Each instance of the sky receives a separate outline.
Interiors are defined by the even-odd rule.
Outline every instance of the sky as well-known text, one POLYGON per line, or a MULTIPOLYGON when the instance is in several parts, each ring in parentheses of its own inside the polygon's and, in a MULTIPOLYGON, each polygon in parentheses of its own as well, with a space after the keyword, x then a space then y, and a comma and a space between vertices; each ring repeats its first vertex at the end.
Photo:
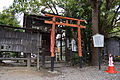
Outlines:
MULTIPOLYGON (((2 10, 8 8, 11 4, 12 6, 12 4, 14 0, 0 0, 0 12, 2 12, 2 10)), ((21 26, 23 26, 23 17, 24 15, 23 14, 19 15, 18 13, 17 18, 18 22, 19 21, 21 26)), ((58 8, 60 12, 62 9, 58 8)))
POLYGON ((0 11, 1 13, 3 9, 6 8, 8 8, 11 4, 12 6, 13 0, 0 0, 0 11))

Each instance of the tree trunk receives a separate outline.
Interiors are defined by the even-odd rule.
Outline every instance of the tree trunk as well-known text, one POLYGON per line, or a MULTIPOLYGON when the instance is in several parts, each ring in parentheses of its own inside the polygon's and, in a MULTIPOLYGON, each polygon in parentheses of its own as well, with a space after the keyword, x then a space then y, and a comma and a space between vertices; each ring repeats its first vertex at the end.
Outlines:
POLYGON ((66 29, 65 40, 65 58, 66 62, 69 62, 70 60, 70 53, 68 47, 69 44, 67 40, 70 39, 68 37, 68 33, 66 29))
MULTIPOLYGON (((96 35, 94 34, 99 33, 98 22, 98 5, 97 1, 93 3, 92 6, 93 7, 92 12, 92 25, 93 35, 96 35)), ((92 65, 96 66, 97 64, 98 66, 98 49, 96 48, 94 48, 93 44, 92 47, 92 65)))

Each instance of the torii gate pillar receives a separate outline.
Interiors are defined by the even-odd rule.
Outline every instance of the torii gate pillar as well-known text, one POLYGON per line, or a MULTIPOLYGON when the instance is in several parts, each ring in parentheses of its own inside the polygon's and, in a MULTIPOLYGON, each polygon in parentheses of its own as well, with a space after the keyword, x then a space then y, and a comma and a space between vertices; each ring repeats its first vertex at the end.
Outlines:
POLYGON ((54 56, 55 58, 54 52, 55 38, 55 25, 63 25, 73 27, 77 27, 78 31, 78 55, 80 58, 80 69, 82 67, 81 64, 82 66, 81 61, 82 53, 81 40, 81 33, 80 28, 87 28, 84 26, 80 25, 80 22, 85 22, 85 20, 76 19, 67 17, 58 16, 49 14, 44 14, 47 16, 52 17, 52 21, 46 21, 45 19, 45 23, 52 24, 51 35, 51 48, 50 46, 51 50, 50 48, 51 54, 51 71, 54 71, 54 56), (57 18, 66 20, 66 22, 64 23, 58 22, 57 23, 56 18, 59 19, 57 18), (69 20, 77 21, 77 24, 69 24, 68 21, 69 20))

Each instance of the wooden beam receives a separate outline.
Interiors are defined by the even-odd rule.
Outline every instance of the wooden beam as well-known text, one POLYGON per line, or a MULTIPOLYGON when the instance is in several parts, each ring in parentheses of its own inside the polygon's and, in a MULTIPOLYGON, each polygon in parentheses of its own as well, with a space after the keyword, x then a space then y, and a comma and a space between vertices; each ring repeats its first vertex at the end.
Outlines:
POLYGON ((85 22, 87 20, 82 20, 73 18, 67 17, 58 16, 49 14, 45 14, 45 16, 54 17, 55 16, 57 18, 66 19, 70 20, 81 21, 85 22))
POLYGON ((52 24, 51 37, 51 57, 54 57, 55 56, 54 53, 55 39, 55 19, 57 18, 53 17, 53 22, 52 20, 53 23, 52 24))
POLYGON ((28 57, 27 62, 27 67, 30 67, 31 66, 31 62, 30 57, 31 59, 31 53, 27 54, 27 59, 28 57))
POLYGON ((40 55, 38 51, 37 56, 37 68, 39 71, 40 67, 40 55))
MULTIPOLYGON (((78 29, 78 56, 82 57, 80 56, 82 56, 82 52, 81 41, 81 31, 79 26, 78 29)), ((80 25, 80 21, 79 20, 77 24, 80 25)))
MULTIPOLYGON (((1 57, 0 60, 27 60, 29 58, 5 58, 1 57)), ((30 58, 30 60, 36 60, 36 58, 30 58)))
MULTIPOLYGON (((79 25, 81 26, 78 25, 66 23, 55 22, 55 26, 56 25, 62 25, 74 27, 86 28, 86 26, 79 25)), ((45 23, 52 24, 54 23, 53 21, 49 21, 45 20, 45 23)))
POLYGON ((55 46, 55 22, 56 18, 54 17, 53 16, 52 21, 53 21, 51 33, 51 71, 54 71, 54 56, 55 56, 54 52, 55 48, 54 50, 55 46))
POLYGON ((5 25, 0 25, 0 28, 6 28, 19 29, 25 30, 38 31, 42 31, 38 29, 28 28, 17 27, 5 25))

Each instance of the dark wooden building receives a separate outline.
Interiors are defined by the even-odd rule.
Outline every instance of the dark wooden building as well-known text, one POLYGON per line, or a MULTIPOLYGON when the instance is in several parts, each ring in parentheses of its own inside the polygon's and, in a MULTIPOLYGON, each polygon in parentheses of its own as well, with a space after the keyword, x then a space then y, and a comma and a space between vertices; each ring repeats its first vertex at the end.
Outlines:
POLYGON ((41 39, 41 34, 36 33, 32 33, 31 35, 31 33, 23 32, 7 31, 0 31, 0 51, 5 52, 3 51, 16 52, 31 53, 38 53, 39 51, 40 46, 41 48, 41 41, 40 43, 41 39))
MULTIPOLYGON (((0 25, 0 52, 14 52, 21 53, 19 52, 27 53, 27 58, 23 58, 28 61, 28 66, 30 66, 30 60, 32 59, 30 55, 32 54, 30 53, 33 53, 37 55, 37 68, 41 67, 40 66, 39 63, 40 59, 39 59, 41 54, 42 56, 42 60, 44 65, 45 57, 45 55, 50 55, 50 31, 51 25, 46 24, 45 25, 44 20, 49 19, 51 18, 43 16, 29 15, 25 14, 24 17, 24 19, 23 28, 13 27, 12 26, 0 25), (20 32, 14 30, 16 30, 23 30, 20 32)), ((4 60, 6 58, 0 58, 0 59, 4 60)), ((7 57, 6 59, 8 59, 7 57)))
POLYGON ((107 39, 106 40, 106 51, 108 54, 117 55, 115 56, 120 56, 120 37, 111 37, 107 39))
POLYGON ((46 24, 45 25, 44 20, 49 19, 49 18, 43 16, 29 15, 25 14, 24 17, 24 22, 23 26, 24 24, 23 28, 12 27, 10 26, 0 25, 1 28, 6 28, 19 29, 26 30, 23 32, 16 32, 12 30, 12 31, 1 30, 0 33, 0 41, 1 47, 0 51, 10 51, 17 52, 32 53, 38 53, 41 49, 44 53, 44 50, 49 56, 50 48, 50 31, 51 25, 46 24), (40 40, 41 38, 41 42, 40 40), (10 45, 7 45, 8 44, 10 45))
MULTIPOLYGON (((43 32, 42 37, 42 43, 41 41, 42 47, 41 48, 43 53, 44 51, 44 55, 50 55, 50 30, 52 26, 48 24, 45 24, 44 21, 45 20, 51 19, 49 17, 43 16, 30 15, 24 14, 24 20, 23 27, 26 28, 30 28, 39 30, 43 32)), ((32 33, 37 33, 37 31, 33 31, 32 33)), ((27 30, 26 32, 28 32, 27 30)))

